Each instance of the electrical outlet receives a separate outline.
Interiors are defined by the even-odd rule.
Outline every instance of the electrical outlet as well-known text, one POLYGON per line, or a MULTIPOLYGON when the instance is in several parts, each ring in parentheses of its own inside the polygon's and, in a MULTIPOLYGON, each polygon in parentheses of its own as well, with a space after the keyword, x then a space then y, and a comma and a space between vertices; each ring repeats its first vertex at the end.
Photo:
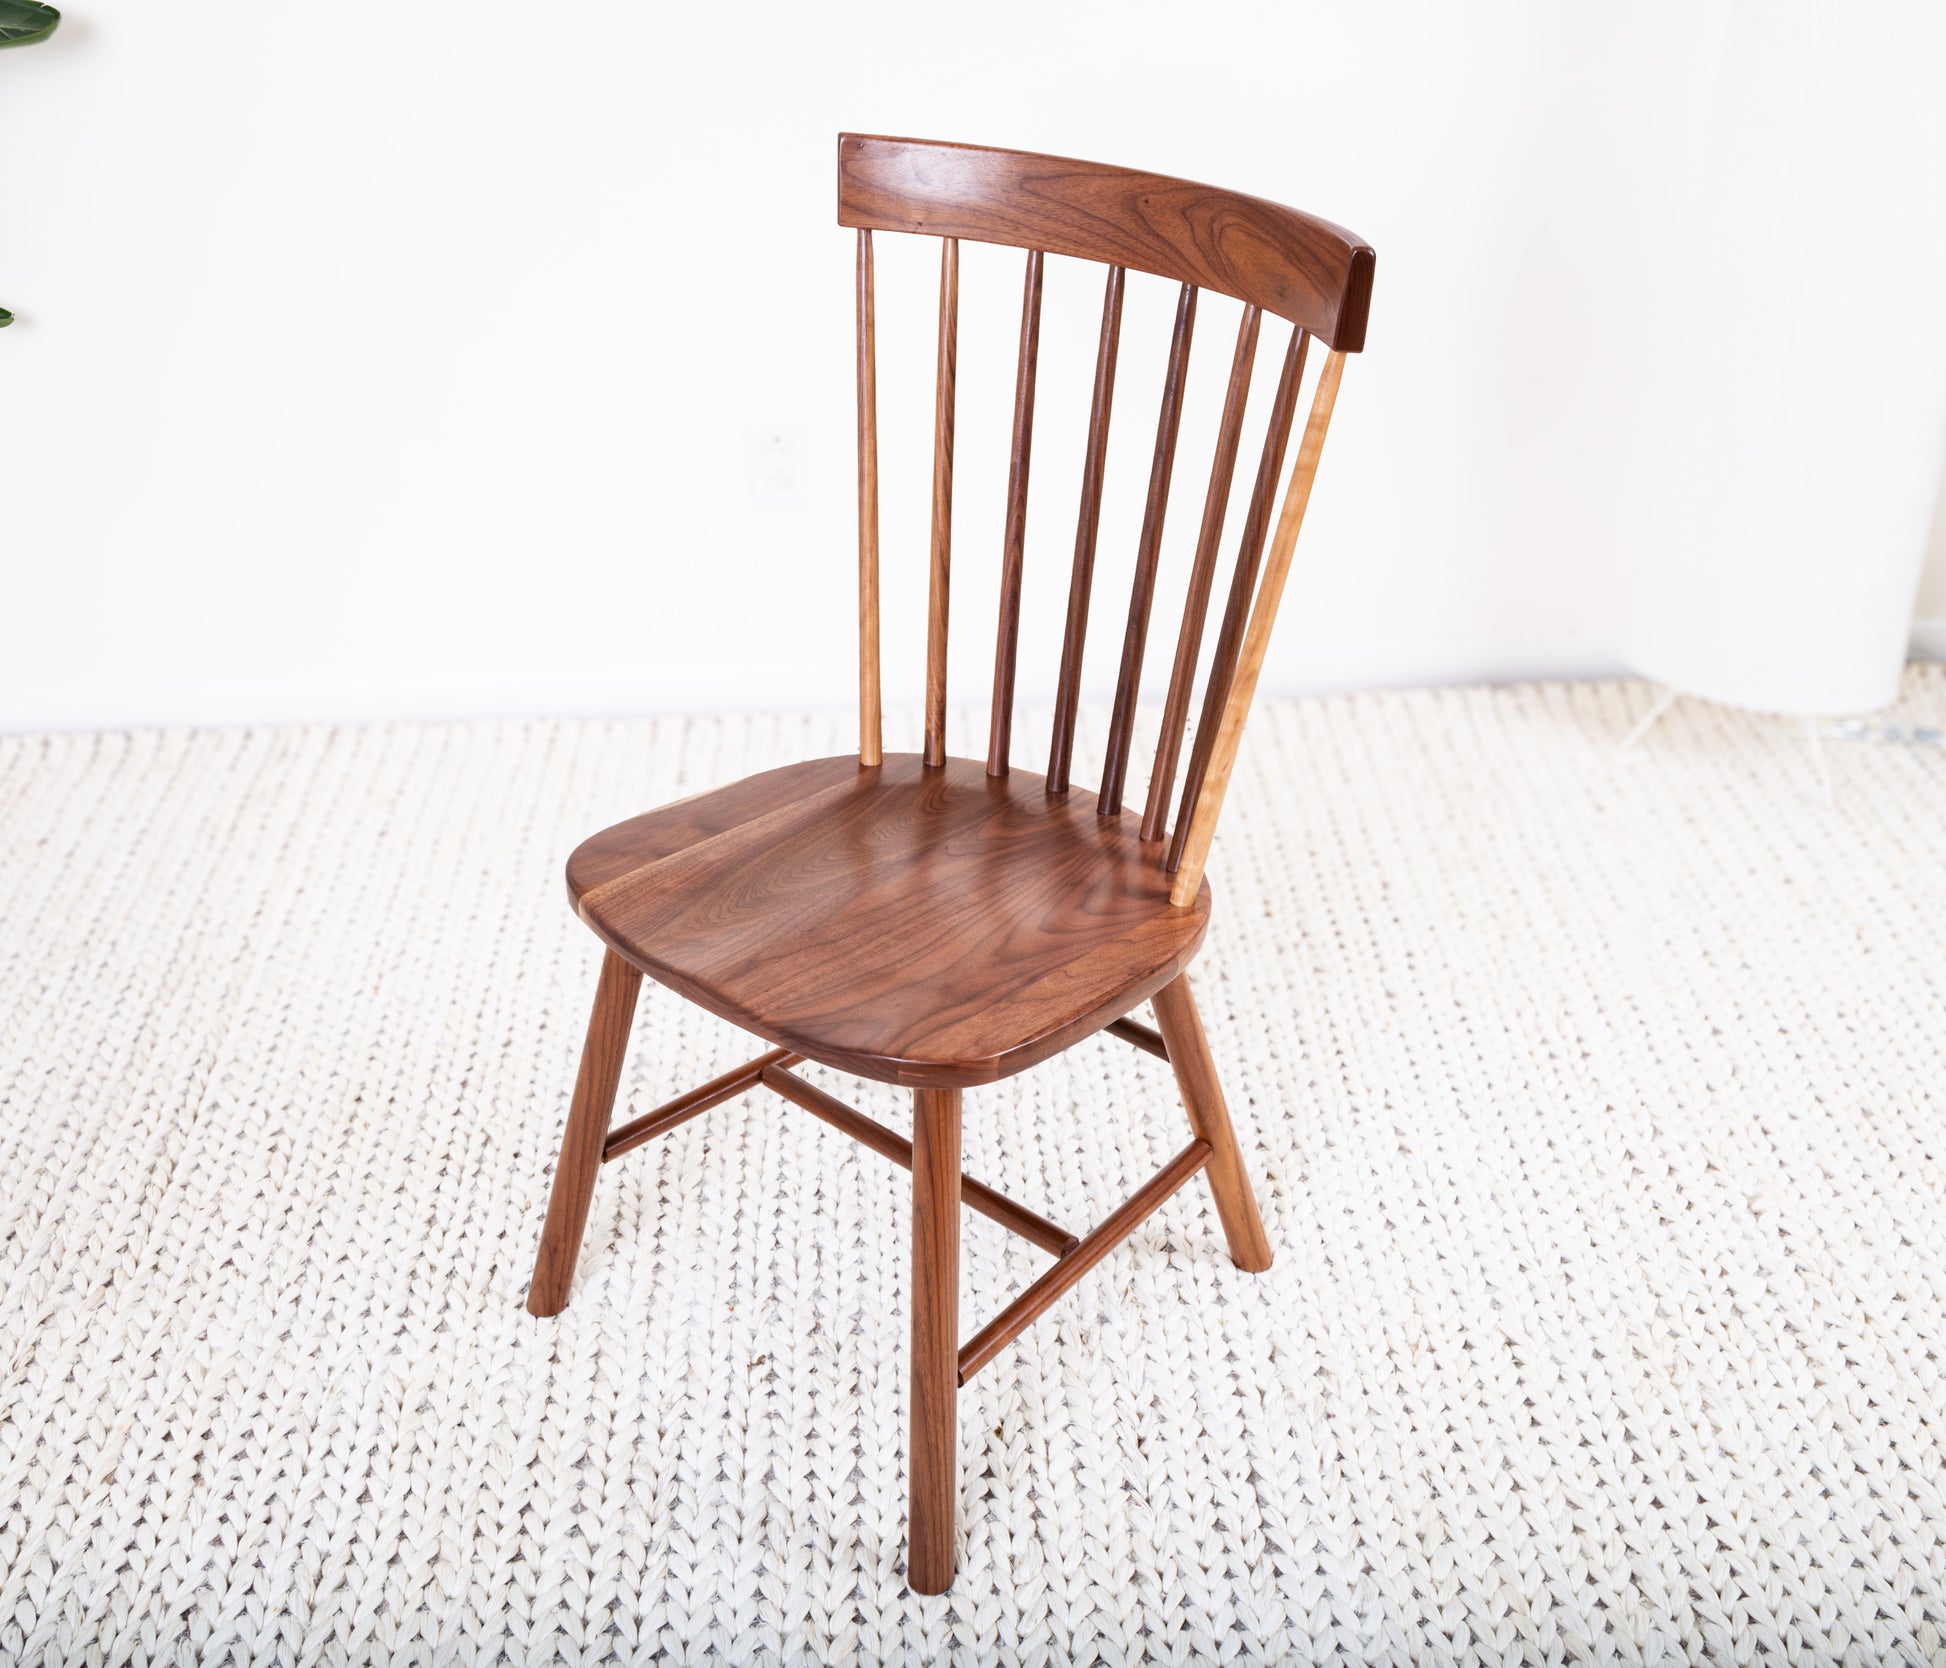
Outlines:
POLYGON ((747 423, 745 434, 750 496, 753 507, 766 510, 801 508, 810 501, 807 461, 809 447, 806 433, 801 424, 781 421, 747 423))

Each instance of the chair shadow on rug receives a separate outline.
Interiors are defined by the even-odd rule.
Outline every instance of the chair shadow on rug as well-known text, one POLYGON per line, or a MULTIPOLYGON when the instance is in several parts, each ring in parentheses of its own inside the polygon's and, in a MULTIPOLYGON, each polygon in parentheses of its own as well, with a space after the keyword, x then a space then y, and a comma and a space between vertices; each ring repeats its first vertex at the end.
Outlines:
POLYGON ((1265 201, 1138 171, 980 147, 844 135, 839 140, 839 224, 857 229, 860 752, 770 771, 616 825, 582 843, 567 864, 572 905, 606 947, 527 1305, 539 1317, 565 1307, 599 1165, 752 1087, 766 1087, 912 1171, 908 1583, 922 1594, 945 1591, 955 1572, 957 1390, 1191 1177, 1206 1174, 1233 1260, 1251 1272, 1271 1265, 1267 1241, 1186 974, 1205 934, 1212 900, 1203 870, 1292 557, 1346 357, 1362 348, 1373 266, 1371 249, 1338 227, 1265 201), (1163 1169, 1093 1230, 1079 1237, 960 1173, 962 1091, 1013 1075, 1103 1030, 1171 1063, 1193 1137, 1163 1169), (881 754, 873 231, 936 235, 941 241, 924 754, 881 754), (988 752, 984 762, 947 757, 945 734, 959 247, 962 238, 1026 250, 988 752), (1011 767, 1011 737, 1044 264, 1048 254, 1105 264, 1107 273, 1048 768, 1044 777, 1011 767), (1127 272, 1132 269, 1180 284, 1101 784, 1093 794, 1069 782, 1127 272), (1208 289, 1244 303, 1145 803, 1137 820, 1122 805, 1199 292, 1208 289), (618 1129, 609 1121, 643 974, 774 1045, 771 1051, 618 1129), (1175 789, 1264 314, 1291 323, 1172 825, 1175 789), (1053 1254, 1053 1265, 963 1346, 958 1333, 959 1211, 964 1204, 1053 1254), (914 1090, 910 1143, 791 1072, 800 1059, 914 1090), (1280 507, 1275 508, 1312 338, 1327 347, 1280 507), (1157 1031, 1128 1017, 1150 1001, 1157 1031))

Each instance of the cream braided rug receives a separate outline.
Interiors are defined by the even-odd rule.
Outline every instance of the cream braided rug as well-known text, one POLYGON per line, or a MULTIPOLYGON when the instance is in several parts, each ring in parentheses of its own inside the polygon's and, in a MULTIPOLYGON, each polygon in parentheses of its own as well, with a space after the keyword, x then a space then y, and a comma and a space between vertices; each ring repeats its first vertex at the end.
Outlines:
MULTIPOLYGON (((603 1171, 572 1307, 552 1323, 521 1309, 598 959, 561 894, 560 863, 581 834, 657 801, 847 742, 836 718, 533 723, 27 737, 0 741, 0 1658, 8 1662, 1200 1661, 1942 1661, 1946 1600, 1946 751, 1831 741, 1827 804, 1799 727, 1680 703, 1634 753, 1613 752, 1649 691, 1590 684, 1272 703, 1258 715, 1212 871, 1219 908, 1197 981, 1279 1259, 1263 1278, 1234 1270, 1198 1181, 974 1382, 962 1398, 963 1564, 951 1596, 916 1600, 902 1589, 906 1176, 769 1096, 737 1100, 603 1171)), ((1100 1218, 1186 1139, 1165 1066, 1109 1041, 967 1099, 967 1169, 1078 1229, 1100 1218)), ((649 988, 621 1097, 636 1112, 756 1051, 748 1040, 649 988)), ((1040 1254, 969 1215, 962 1315, 968 1333, 1044 1265, 1040 1254)), ((1899 718, 1946 720, 1946 672, 1915 668, 1899 718)), ((896 1122, 898 1094, 811 1073, 896 1122)))

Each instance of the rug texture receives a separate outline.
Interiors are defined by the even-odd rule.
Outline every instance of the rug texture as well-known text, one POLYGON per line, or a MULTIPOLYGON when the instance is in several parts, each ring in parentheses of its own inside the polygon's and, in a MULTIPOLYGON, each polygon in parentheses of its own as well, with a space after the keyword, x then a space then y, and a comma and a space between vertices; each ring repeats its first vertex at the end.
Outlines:
MULTIPOLYGON (((540 1322, 522 1308, 599 954, 565 905, 559 869, 575 840, 626 813, 850 740, 835 717, 341 727, 7 738, 0 758, 0 1662, 231 1663, 1932 1661, 1946 1652, 1946 749, 1828 740, 1829 800, 1799 726, 1680 703, 1633 751, 1614 751, 1651 692, 1621 683, 1272 702, 1255 719, 1212 866, 1216 920, 1194 977, 1278 1258, 1264 1277, 1234 1269, 1198 1179, 969 1386, 960 1403, 962 1572, 948 1597, 903 1590, 907 1176, 768 1094, 736 1100, 602 1170, 571 1308, 540 1322)), ((966 1169, 1073 1227, 1097 1221, 1187 1139, 1166 1066, 1107 1039, 966 1100, 966 1169)), ((626 1118, 756 1052, 750 1039, 646 986, 617 1112, 626 1118)), ((968 1215, 961 1318, 969 1333, 1045 1266, 1040 1252, 968 1215)), ((1946 722, 1946 674, 1915 668, 1898 720, 1946 722)), ((907 1116, 897 1092, 805 1071, 890 1123, 907 1116)))

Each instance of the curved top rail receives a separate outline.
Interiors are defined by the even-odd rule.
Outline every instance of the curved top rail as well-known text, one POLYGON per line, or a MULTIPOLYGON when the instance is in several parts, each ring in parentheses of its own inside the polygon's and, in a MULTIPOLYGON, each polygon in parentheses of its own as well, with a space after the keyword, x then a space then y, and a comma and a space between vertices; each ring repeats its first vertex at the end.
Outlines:
POLYGON ((1154 273, 1250 302, 1300 325, 1338 352, 1357 352, 1363 348, 1375 258, 1372 248, 1342 227, 1266 200, 1157 174, 1026 152, 924 140, 840 134, 838 164, 838 220, 844 226, 927 234, 1026 247, 1154 273))

